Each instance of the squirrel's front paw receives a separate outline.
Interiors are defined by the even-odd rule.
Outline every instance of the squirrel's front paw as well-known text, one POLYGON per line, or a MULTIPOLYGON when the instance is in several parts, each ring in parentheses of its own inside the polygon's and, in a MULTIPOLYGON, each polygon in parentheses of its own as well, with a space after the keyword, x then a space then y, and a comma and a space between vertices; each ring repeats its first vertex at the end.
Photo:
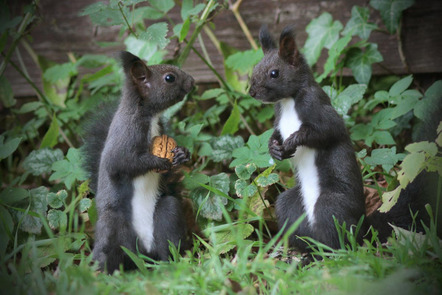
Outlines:
POLYGON ((177 166, 181 164, 190 160, 190 153, 187 148, 181 147, 177 147, 172 150, 172 151, 174 154, 173 160, 172 163, 173 166, 177 166))
POLYGON ((284 153, 284 149, 282 145, 281 146, 277 140, 271 140, 273 141, 269 142, 269 152, 272 157, 278 160, 282 161, 284 158, 283 159, 284 153))

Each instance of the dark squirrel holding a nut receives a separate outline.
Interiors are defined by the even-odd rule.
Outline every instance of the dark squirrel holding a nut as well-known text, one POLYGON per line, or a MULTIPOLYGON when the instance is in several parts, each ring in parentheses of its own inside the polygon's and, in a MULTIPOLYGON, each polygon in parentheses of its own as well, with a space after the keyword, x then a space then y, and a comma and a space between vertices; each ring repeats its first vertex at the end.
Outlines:
MULTIPOLYGON (((347 229, 354 228, 365 214, 365 200, 361 173, 350 138, 343 120, 332 106, 330 99, 315 80, 309 66, 296 45, 293 27, 287 27, 281 32, 278 49, 266 26, 262 26, 259 37, 264 54, 263 58, 253 71, 249 95, 265 103, 275 104, 275 114, 274 131, 269 142, 269 154, 277 160, 290 159, 296 171, 296 186, 279 195, 275 204, 278 226, 286 231, 299 218, 305 214, 305 218, 289 239, 290 245, 304 251, 308 251, 309 245, 301 237, 309 237, 333 248, 340 248, 340 241, 334 218, 341 224, 345 223, 347 229)), ((393 229, 387 224, 391 223, 406 227, 411 225, 411 217, 408 204, 397 204, 387 215, 377 211, 364 219, 357 238, 360 242, 371 225, 378 230, 380 240, 385 241, 393 229)))
POLYGON ((152 151, 154 137, 161 136, 160 116, 162 112, 185 97, 194 88, 194 79, 177 67, 170 65, 159 65, 147 66, 142 60, 128 52, 121 52, 120 57, 126 79, 119 104, 115 112, 111 110, 97 116, 86 135, 84 149, 86 158, 85 167, 91 174, 91 188, 95 191, 98 219, 96 226, 93 253, 93 259, 99 262, 100 269, 105 270, 111 273, 122 265, 125 270, 136 267, 122 249, 124 247, 135 253, 139 252, 155 260, 167 260, 169 256, 169 242, 182 250, 186 247, 185 243, 186 225, 181 201, 177 197, 164 194, 161 172, 168 171, 186 161, 190 158, 188 150, 182 147, 176 147, 167 153, 174 155, 171 159, 155 156, 152 151))

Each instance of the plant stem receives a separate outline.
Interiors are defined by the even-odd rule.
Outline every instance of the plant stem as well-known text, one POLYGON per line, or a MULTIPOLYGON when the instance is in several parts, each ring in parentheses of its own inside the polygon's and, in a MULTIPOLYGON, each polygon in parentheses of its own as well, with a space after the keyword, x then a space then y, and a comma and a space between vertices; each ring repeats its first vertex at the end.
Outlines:
POLYGON ((122 15, 125 22, 128 28, 131 33, 132 34, 137 38, 138 38, 137 34, 133 30, 128 21, 122 9, 123 5, 122 1, 119 1, 118 4, 119 9, 121 14, 122 15))
POLYGON ((16 47, 18 42, 21 38, 28 24, 30 19, 32 16, 31 12, 27 12, 29 13, 26 13, 17 31, 17 36, 13 41, 6 54, 3 61, 0 65, 0 77, 4 72, 6 68, 6 64, 9 62, 10 58, 16 47))
POLYGON ((258 47, 248 28, 239 12, 239 7, 241 4, 243 0, 238 0, 232 5, 230 5, 230 9, 234 15, 243 32, 250 44, 253 49, 257 51, 258 47))
POLYGON ((195 29, 192 34, 183 51, 179 57, 178 56, 177 64, 180 68, 183 65, 193 47, 193 43, 194 43, 201 30, 204 26, 209 15, 211 8, 214 6, 216 1, 212 0, 210 0, 206 6, 197 24, 195 29))

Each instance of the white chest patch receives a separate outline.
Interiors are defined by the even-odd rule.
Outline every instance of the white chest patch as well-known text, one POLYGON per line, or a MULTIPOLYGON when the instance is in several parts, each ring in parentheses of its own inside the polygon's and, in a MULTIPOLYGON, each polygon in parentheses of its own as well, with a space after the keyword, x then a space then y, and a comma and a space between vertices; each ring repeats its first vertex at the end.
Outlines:
MULTIPOLYGON (((132 224, 137 235, 140 241, 148 252, 151 251, 154 239, 153 232, 154 234, 154 222, 153 220, 156 203, 160 194, 159 190, 160 178, 160 174, 155 172, 150 172, 138 177, 133 180, 133 196, 131 204, 132 208, 132 224)), ((160 130, 158 122, 160 116, 157 116, 152 119, 152 123, 150 133, 152 137, 160 135, 160 130)))
MULTIPOLYGON (((308 222, 312 225, 315 223, 315 218, 314 213, 315 205, 320 194, 319 177, 318 170, 315 162, 316 156, 316 150, 314 149, 303 146, 299 146, 293 156, 290 160, 297 173, 305 211, 307 215, 308 222)), ((299 130, 302 123, 295 109, 295 101, 292 99, 285 99, 281 101, 281 114, 279 123, 277 127, 281 134, 283 140, 286 140, 290 135, 299 130)))

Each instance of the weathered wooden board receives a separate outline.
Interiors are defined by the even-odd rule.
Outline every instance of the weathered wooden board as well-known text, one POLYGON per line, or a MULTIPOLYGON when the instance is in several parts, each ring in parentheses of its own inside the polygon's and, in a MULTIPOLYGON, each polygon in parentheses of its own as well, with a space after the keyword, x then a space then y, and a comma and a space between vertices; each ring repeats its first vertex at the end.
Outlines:
MULTIPOLYGON (((94 27, 88 17, 78 17, 79 10, 96 1, 90 0, 62 1, 55 0, 40 0, 40 20, 31 31, 31 46, 38 54, 57 62, 68 62, 67 52, 71 52, 79 56, 88 53, 100 53, 109 55, 124 48, 119 35, 119 27, 94 27), (121 46, 106 48, 99 48, 97 41, 121 41, 121 46)), ((442 0, 417 1, 415 5, 404 12, 402 33, 401 37, 404 55, 408 66, 408 70, 399 56, 397 37, 380 32, 373 32, 370 41, 378 43, 380 51, 384 57, 384 62, 374 68, 374 74, 437 73, 442 73, 442 35, 440 31, 442 27, 442 0)), ((292 1, 286 0, 273 1, 265 0, 244 0, 240 8, 241 15, 249 28, 254 38, 257 38, 260 26, 264 23, 268 24, 271 30, 277 35, 283 27, 289 24, 295 24, 297 33, 297 41, 302 47, 307 37, 305 28, 311 20, 327 10, 333 17, 345 24, 351 15, 351 9, 353 5, 368 6, 368 0, 337 0, 333 1, 305 0, 292 1)), ((214 18, 215 28, 214 32, 219 40, 242 50, 251 48, 231 11, 223 10, 214 18)), ((213 82, 217 79, 193 52, 183 67, 199 82, 213 82)), ((12 84, 16 97, 34 95, 34 91, 28 84, 12 67, 8 66, 6 76, 12 84)), ((19 46, 21 57, 31 78, 39 85, 41 72, 23 48, 19 46)), ((203 31, 203 39, 215 68, 222 72, 222 57, 203 31)), ((169 15, 176 23, 180 22, 179 9, 174 9, 169 15)), ((382 26, 379 14, 373 11, 371 20, 382 26)), ((176 43, 172 43, 167 47, 171 54, 176 47, 176 43)), ((325 56, 319 61, 319 67, 324 62, 325 56)), ((18 9, 20 5, 17 1, 13 8, 18 9)), ((197 41, 195 47, 200 50, 200 45, 197 41)), ((13 60, 17 61, 15 54, 13 60)))

